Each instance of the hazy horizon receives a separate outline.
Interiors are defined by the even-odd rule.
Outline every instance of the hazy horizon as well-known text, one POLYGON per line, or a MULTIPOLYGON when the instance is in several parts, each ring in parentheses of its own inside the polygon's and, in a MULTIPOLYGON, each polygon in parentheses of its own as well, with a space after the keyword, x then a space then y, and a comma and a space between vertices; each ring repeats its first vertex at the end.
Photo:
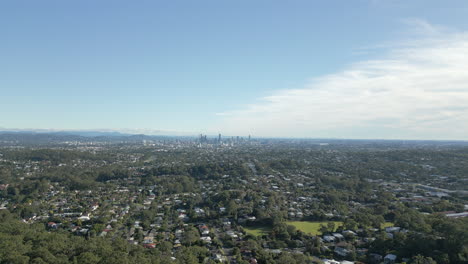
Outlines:
POLYGON ((353 138, 347 137, 305 137, 283 136, 259 136, 248 134, 223 134, 222 132, 214 133, 206 133, 202 131, 198 132, 182 132, 178 131, 156 130, 123 129, 54 129, 41 129, 27 128, 23 129, 5 128, 0 127, 0 133, 23 133, 27 134, 31 133, 40 134, 50 134, 61 133, 80 136, 81 135, 89 133, 104 134, 119 134, 123 136, 135 136, 139 135, 148 136, 175 137, 192 137, 197 138, 201 135, 206 136, 209 138, 216 139, 221 135, 223 139, 227 139, 239 137, 246 139, 250 136, 253 139, 280 139, 303 140, 346 140, 393 141, 436 141, 468 142, 468 140, 460 139, 444 139, 416 138, 413 139, 409 138, 361 138, 357 137, 353 138))

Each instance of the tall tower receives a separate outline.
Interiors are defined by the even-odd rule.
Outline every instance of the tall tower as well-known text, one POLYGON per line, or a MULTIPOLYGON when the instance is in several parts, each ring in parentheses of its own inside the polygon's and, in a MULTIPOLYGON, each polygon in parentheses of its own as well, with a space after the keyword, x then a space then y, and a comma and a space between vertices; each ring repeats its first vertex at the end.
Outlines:
POLYGON ((218 143, 221 143, 221 134, 219 132, 218 139, 218 143))

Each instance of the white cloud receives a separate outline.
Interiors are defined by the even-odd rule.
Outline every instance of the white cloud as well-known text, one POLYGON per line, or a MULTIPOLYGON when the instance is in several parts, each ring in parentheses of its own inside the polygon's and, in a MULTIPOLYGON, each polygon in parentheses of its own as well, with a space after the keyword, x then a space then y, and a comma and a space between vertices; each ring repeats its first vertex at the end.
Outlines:
POLYGON ((248 105, 244 109, 219 114, 223 120, 223 131, 232 134, 249 134, 265 136, 324 137, 357 138, 397 138, 420 139, 468 139, 468 33, 450 31, 441 27, 431 25, 423 20, 412 19, 405 22, 413 25, 418 37, 409 41, 401 41, 390 47, 382 58, 355 63, 342 72, 316 78, 304 88, 280 91, 261 99, 259 103, 248 105))

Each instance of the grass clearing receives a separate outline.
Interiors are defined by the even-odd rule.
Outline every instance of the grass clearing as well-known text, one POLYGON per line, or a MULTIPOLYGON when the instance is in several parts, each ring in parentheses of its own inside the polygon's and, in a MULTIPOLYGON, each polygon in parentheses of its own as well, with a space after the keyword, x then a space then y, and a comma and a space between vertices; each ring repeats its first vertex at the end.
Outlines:
POLYGON ((335 225, 335 231, 338 227, 343 225, 343 222, 337 221, 324 221, 320 222, 310 221, 288 221, 287 224, 295 226, 298 230, 302 231, 302 232, 314 235, 321 235, 321 233, 319 230, 321 225, 327 226, 328 222, 333 222, 335 225))
MULTIPOLYGON (((286 224, 294 226, 299 230, 305 233, 315 235, 321 235, 320 229, 320 225, 325 225, 326 227, 329 222, 333 222, 335 225, 335 231, 339 226, 343 225, 343 222, 337 221, 323 221, 319 222, 311 221, 287 221, 286 224)), ((272 230, 272 226, 243 226, 243 230, 244 229, 248 235, 249 234, 256 236, 260 236, 268 234, 272 230)))
POLYGON ((390 222, 386 222, 382 224, 381 225, 381 229, 385 229, 387 227, 393 227, 394 225, 394 223, 390 222))
POLYGON ((243 228, 246 232, 248 234, 256 236, 260 236, 268 234, 270 231, 271 233, 272 228, 268 226, 252 226, 246 227, 248 226, 243 226, 243 228))

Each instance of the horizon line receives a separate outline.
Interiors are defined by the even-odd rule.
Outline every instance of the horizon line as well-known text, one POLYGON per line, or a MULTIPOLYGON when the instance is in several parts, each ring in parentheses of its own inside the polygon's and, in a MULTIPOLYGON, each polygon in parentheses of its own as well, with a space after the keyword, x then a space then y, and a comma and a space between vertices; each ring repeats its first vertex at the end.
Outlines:
MULTIPOLYGON (((156 136, 165 137, 199 137, 200 135, 204 135, 216 138, 220 135, 225 138, 246 137, 250 137, 253 139, 279 139, 302 140, 348 140, 365 141, 363 140, 372 141, 425 141, 448 142, 468 142, 468 139, 433 139, 423 138, 419 139, 399 138, 364 138, 330 137, 307 137, 285 136, 253 136, 249 134, 245 136, 237 135, 224 135, 220 133, 215 134, 211 133, 195 133, 155 129, 54 129, 43 129, 27 128, 23 129, 13 128, 8 128, 0 127, 0 134, 13 133, 47 134, 60 133, 69 133, 73 135, 82 136, 77 133, 118 133, 122 136, 135 136, 139 135, 153 137, 151 136, 158 137, 156 136), (142 130, 160 132, 160 134, 153 134, 130 132, 131 130, 135 131, 142 130)), ((97 135, 92 137, 98 137, 97 135)))

